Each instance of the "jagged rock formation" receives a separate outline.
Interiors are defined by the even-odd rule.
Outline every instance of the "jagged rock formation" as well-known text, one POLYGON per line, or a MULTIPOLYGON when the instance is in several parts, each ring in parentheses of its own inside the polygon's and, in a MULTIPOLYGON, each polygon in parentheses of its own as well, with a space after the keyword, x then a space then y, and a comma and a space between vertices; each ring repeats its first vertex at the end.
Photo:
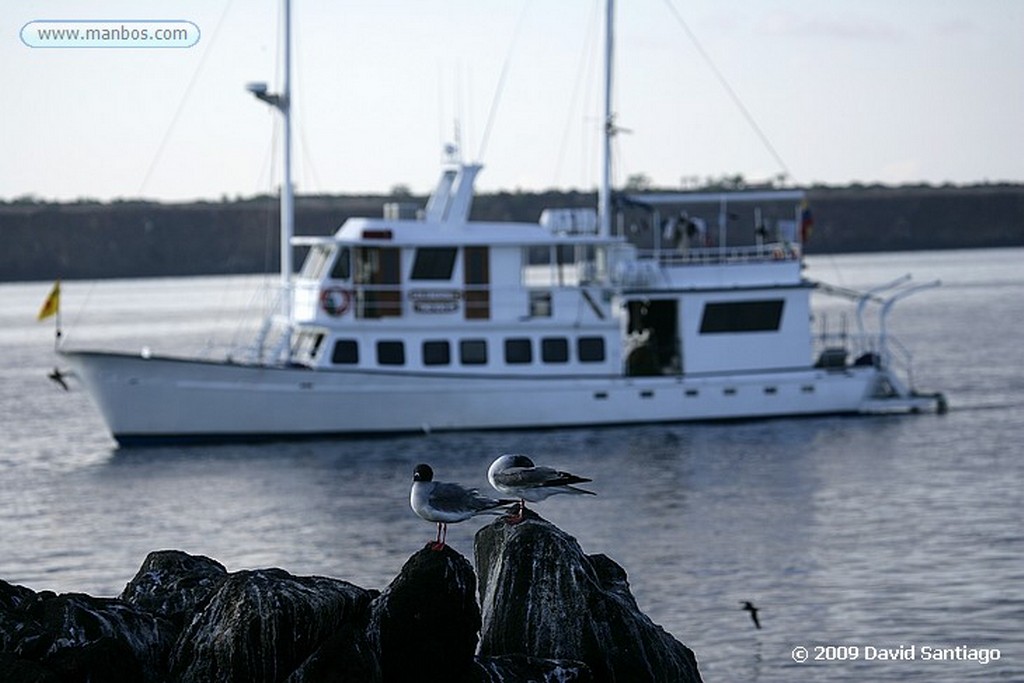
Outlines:
POLYGON ((185 626, 184 620, 191 617, 205 602, 210 595, 228 576, 228 572, 219 562, 203 556, 197 556, 174 550, 168 550, 150 553, 133 579, 126 585, 119 598, 124 601, 170 620, 180 628, 185 626))
POLYGON ((100 680, 114 682, 162 681, 165 658, 177 634, 174 627, 169 621, 119 600, 78 594, 57 595, 47 591, 36 593, 4 583, 0 594, 0 641, 7 656, 0 668, 4 682, 47 680, 51 674, 57 681, 100 680))
POLYGON ((630 593, 624 570, 606 557, 584 555, 575 539, 530 512, 526 521, 512 526, 500 519, 477 533, 476 549, 481 601, 477 603, 477 577, 467 559, 450 548, 435 551, 429 545, 411 556, 383 594, 326 577, 298 577, 276 568, 229 573, 213 559, 175 551, 152 552, 118 599, 39 592, 0 581, 0 678, 4 683, 225 681, 302 683, 406 681, 460 683, 580 683, 626 681, 701 681, 692 652, 641 614, 630 593))
POLYGON ((225 580, 182 632, 171 654, 169 667, 172 680, 186 683, 229 680, 259 682, 283 681, 305 662, 334 633, 353 623, 365 624, 368 608, 374 593, 340 580, 321 577, 295 577, 279 569, 235 572, 225 580))
POLYGON ((372 606, 369 635, 380 655, 383 681, 413 681, 420 680, 459 681, 466 676, 473 663, 481 617, 475 598, 476 577, 468 560, 449 547, 434 551, 429 544, 409 558, 400 572, 372 606))
POLYGON ((481 604, 485 617, 481 634, 480 655, 527 654, 542 658, 579 660, 588 665, 596 681, 697 681, 701 680, 693 653, 641 612, 630 592, 624 569, 604 555, 585 555, 575 539, 529 510, 525 521, 512 526, 500 519, 477 532, 474 554, 479 573, 481 604))

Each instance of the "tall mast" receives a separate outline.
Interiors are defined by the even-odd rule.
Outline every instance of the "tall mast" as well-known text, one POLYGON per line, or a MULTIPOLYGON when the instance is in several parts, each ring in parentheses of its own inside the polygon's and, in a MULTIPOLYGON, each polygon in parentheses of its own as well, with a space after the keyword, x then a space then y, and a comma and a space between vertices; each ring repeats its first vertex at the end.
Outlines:
POLYGON ((254 96, 272 106, 281 113, 283 120, 283 178, 280 193, 280 274, 282 293, 281 311, 284 317, 291 321, 291 304, 290 291, 293 266, 292 259, 291 243, 294 232, 294 203, 292 177, 291 93, 291 0, 282 0, 284 41, 283 80, 281 93, 268 93, 266 83, 251 83, 246 87, 254 96))
POLYGON ((280 246, 280 267, 283 302, 283 313, 290 321, 291 315, 291 293, 290 289, 293 265, 291 243, 294 230, 294 203, 292 179, 291 93, 291 0, 283 0, 284 22, 284 70, 280 109, 283 116, 283 161, 284 165, 280 204, 280 221, 281 225, 280 246))
POLYGON ((601 165, 601 181, 599 189, 599 215, 600 235, 609 236, 611 232, 611 143, 615 131, 612 108, 613 60, 614 16, 614 0, 606 0, 604 72, 604 100, 601 165))

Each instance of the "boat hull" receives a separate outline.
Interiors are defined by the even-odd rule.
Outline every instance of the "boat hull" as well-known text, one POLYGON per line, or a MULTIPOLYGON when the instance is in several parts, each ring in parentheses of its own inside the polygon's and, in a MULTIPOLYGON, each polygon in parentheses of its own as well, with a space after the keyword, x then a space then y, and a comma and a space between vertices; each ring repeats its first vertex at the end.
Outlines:
MULTIPOLYGON (((567 427, 854 413, 864 412, 871 392, 879 374, 875 368, 850 368, 840 372, 815 369, 694 377, 575 377, 471 376, 355 371, 325 371, 296 366, 267 366, 86 351, 66 351, 61 354, 91 394, 114 437, 124 446, 152 443, 233 441, 437 431, 567 427)), ((899 406, 899 412, 930 409, 924 398, 915 405, 899 406)))

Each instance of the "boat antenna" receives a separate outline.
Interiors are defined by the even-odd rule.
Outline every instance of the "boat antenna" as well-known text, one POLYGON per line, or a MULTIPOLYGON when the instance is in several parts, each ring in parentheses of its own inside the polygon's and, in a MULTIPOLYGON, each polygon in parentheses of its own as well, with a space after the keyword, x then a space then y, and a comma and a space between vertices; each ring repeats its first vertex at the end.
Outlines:
POLYGON ((283 16, 284 48, 282 89, 280 93, 269 93, 265 83, 249 83, 246 88, 255 96, 281 112, 283 124, 283 178, 280 194, 280 267, 282 294, 281 298, 282 314, 290 322, 291 310, 290 291, 293 266, 292 259, 291 243, 294 232, 294 202, 292 178, 291 94, 291 21, 290 0, 282 0, 283 16))
POLYGON ((614 14, 614 0, 606 0, 604 71, 603 134, 601 161, 602 173, 599 191, 599 223, 600 235, 606 237, 611 234, 611 150, 612 138, 616 132, 612 107, 613 64, 614 14))

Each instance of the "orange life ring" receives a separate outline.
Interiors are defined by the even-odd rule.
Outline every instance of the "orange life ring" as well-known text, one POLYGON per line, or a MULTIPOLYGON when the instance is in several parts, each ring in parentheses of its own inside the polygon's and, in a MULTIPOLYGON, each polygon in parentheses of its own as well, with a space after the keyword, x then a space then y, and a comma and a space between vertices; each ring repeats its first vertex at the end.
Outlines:
POLYGON ((328 287, 321 291, 320 299, 321 305, 325 312, 332 316, 340 316, 348 310, 351 302, 351 296, 348 290, 338 287, 328 287))

